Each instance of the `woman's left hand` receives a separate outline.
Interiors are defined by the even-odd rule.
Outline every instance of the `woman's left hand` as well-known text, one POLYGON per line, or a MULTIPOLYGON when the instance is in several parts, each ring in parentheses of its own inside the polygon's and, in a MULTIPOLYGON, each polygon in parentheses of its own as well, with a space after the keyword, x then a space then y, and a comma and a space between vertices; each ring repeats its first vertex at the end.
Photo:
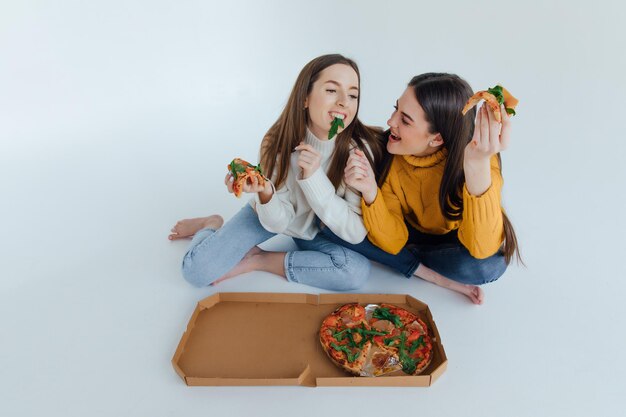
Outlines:
POLYGON ((465 163, 482 162, 490 160, 491 156, 506 149, 509 143, 510 135, 510 117, 507 113, 504 105, 501 105, 501 115, 502 123, 496 122, 493 111, 484 103, 477 116, 473 137, 470 143, 465 147, 465 163))

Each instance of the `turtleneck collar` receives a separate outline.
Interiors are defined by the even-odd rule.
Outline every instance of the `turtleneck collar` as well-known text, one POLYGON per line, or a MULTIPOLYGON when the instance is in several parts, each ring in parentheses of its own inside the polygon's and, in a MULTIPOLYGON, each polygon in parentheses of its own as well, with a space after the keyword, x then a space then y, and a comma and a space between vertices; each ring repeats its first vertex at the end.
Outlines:
POLYGON ((443 148, 432 154, 427 156, 423 156, 403 155, 402 156, 406 162, 413 166, 425 168, 434 166, 438 164, 446 158, 448 154, 448 150, 445 148, 443 148))
POLYGON ((313 148, 319 152, 323 159, 329 158, 333 151, 335 146, 336 138, 331 140, 322 140, 318 138, 307 128, 304 140, 307 144, 311 145, 313 148))

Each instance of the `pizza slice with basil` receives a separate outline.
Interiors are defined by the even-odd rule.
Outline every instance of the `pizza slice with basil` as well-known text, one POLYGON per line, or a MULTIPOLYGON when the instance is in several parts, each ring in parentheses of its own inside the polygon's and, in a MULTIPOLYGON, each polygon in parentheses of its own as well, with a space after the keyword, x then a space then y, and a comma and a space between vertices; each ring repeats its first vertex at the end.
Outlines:
POLYGON ((342 306, 325 318, 320 329, 320 342, 325 352, 338 366, 355 375, 361 375, 366 361, 369 355, 371 347, 371 336, 382 333, 372 330, 365 319, 365 310, 363 306, 354 303, 342 306))
POLYGON ((401 337, 400 343, 398 347, 400 359, 403 365, 403 372, 414 375, 420 373, 429 365, 432 360, 433 351, 432 340, 428 333, 427 326, 419 317, 417 320, 405 326, 405 337, 401 337))
POLYGON ((382 304, 373 313, 369 322, 371 327, 387 333, 385 336, 376 336, 372 339, 374 345, 392 352, 398 359, 399 364, 398 368, 403 370, 405 374, 416 375, 423 371, 432 360, 432 344, 426 324, 415 314, 399 307, 387 304, 382 304))
POLYGON ((234 195, 239 198, 243 191, 243 187, 245 183, 255 178, 261 186, 265 185, 266 179, 263 175, 260 164, 256 166, 240 158, 235 158, 227 167, 233 178, 233 182, 232 186, 234 195))
POLYGON ((515 108, 520 101, 512 95, 510 93, 507 89, 497 84, 496 86, 487 90, 477 92, 471 97, 470 97, 462 110, 462 114, 464 115, 472 108, 478 104, 481 100, 485 100, 486 104, 492 109, 496 121, 501 123, 501 113, 500 106, 504 104, 507 114, 516 115, 515 108))

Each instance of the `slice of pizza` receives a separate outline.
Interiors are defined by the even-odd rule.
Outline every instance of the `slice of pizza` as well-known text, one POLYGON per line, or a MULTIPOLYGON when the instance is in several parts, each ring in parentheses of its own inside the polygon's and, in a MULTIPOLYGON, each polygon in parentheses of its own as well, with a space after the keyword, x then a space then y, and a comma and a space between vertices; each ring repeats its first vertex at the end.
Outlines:
POLYGON ((416 375, 422 372, 431 362, 433 353, 432 340, 428 333, 428 329, 426 325, 421 319, 417 318, 416 320, 406 325, 400 337, 400 341, 397 346, 399 353, 400 360, 404 372, 411 375, 416 375))
POLYGON ((400 370, 402 367, 397 352, 390 348, 378 345, 373 342, 367 358, 363 367, 361 374, 363 376, 379 376, 400 370))
POLYGON ((251 182, 253 177, 257 179, 259 185, 264 186, 267 180, 263 175, 260 164, 255 166, 240 158, 235 158, 227 167, 233 178, 233 184, 232 186, 234 195, 239 198, 243 191, 243 187, 246 182, 251 182))
POLYGON ((515 108, 519 102, 519 100, 513 96, 503 87, 497 84, 496 86, 487 90, 475 93, 467 102, 462 110, 462 114, 465 115, 469 110, 475 106, 482 100, 484 100, 494 113, 495 119, 500 123, 502 119, 501 116, 500 105, 504 104, 506 110, 508 114, 515 115, 515 108))
POLYGON ((371 347, 371 343, 368 339, 367 335, 370 330, 365 319, 365 311, 363 307, 355 303, 342 306, 326 317, 322 323, 320 330, 320 342, 324 350, 334 363, 349 372, 355 375, 361 375, 362 369, 371 347))
POLYGON ((405 374, 414 375, 420 374, 429 364, 432 359, 432 344, 426 324, 415 314, 399 307, 387 304, 381 304, 379 308, 375 310, 370 321, 370 326, 375 329, 387 332, 387 336, 378 336, 373 338, 374 345, 392 352, 398 358, 399 366, 405 374))
POLYGON ((369 350, 371 349, 371 342, 368 341, 360 348, 351 347, 346 344, 338 345, 331 342, 330 349, 326 351, 333 361, 339 366, 350 373, 357 376, 361 376, 365 362, 369 354, 369 350))
POLYGON ((336 310, 336 313, 340 318, 343 324, 347 327, 354 327, 358 325, 363 324, 368 325, 365 319, 366 315, 365 308, 357 303, 351 303, 343 306, 336 310))

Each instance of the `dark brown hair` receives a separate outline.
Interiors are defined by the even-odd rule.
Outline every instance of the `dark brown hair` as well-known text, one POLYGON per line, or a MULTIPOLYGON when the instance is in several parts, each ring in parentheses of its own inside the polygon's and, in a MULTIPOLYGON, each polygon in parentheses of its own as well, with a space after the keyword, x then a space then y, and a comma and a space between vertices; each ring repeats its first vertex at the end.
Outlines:
MULTIPOLYGON (((331 54, 318 57, 307 63, 298 76, 284 109, 278 119, 267 132, 261 144, 260 159, 267 177, 274 178, 274 184, 276 188, 280 187, 286 179, 288 174, 291 154, 293 150, 305 136, 309 119, 308 112, 305 108, 305 101, 322 71, 328 67, 337 64, 347 65, 354 69, 359 79, 359 105, 361 96, 360 87, 360 73, 355 62, 339 54, 331 54)), ((345 166, 354 140, 356 147, 362 150, 368 158, 373 167, 383 154, 383 145, 381 141, 381 131, 363 124, 358 118, 358 104, 357 111, 351 124, 338 134, 335 140, 337 141, 328 171, 328 176, 336 190, 342 182, 345 166), (371 150, 371 155, 366 148, 366 142, 371 150)))
MULTIPOLYGON (((463 164, 465 148, 472 138, 474 130, 474 122, 476 115, 476 108, 472 108, 464 117, 460 111, 469 98, 473 95, 473 91, 467 82, 457 75, 442 73, 426 73, 412 78, 408 85, 414 91, 416 99, 424 111, 426 119, 429 125, 429 134, 439 133, 444 141, 443 146, 449 151, 439 191, 439 203, 445 217, 451 220, 461 220, 463 209, 463 187, 465 183, 463 164)), ((523 264, 518 248, 517 238, 512 225, 503 211, 504 243, 502 250, 507 265, 514 256, 523 264)), ((385 176, 389 169, 390 161, 386 161, 381 170, 385 176)), ((501 155, 498 154, 498 160, 502 171, 501 155)))

